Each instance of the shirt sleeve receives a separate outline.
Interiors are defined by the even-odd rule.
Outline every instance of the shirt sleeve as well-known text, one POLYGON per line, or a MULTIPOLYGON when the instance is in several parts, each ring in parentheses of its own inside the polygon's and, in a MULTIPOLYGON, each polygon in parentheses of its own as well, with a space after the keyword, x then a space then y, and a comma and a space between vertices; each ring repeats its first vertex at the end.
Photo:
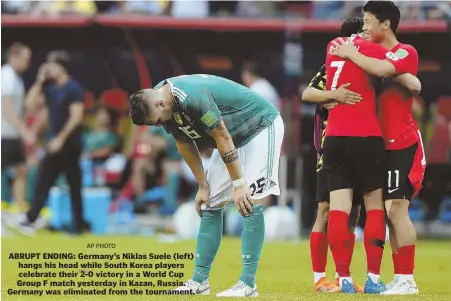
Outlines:
POLYGON ((360 49, 362 54, 372 58, 381 59, 385 59, 388 51, 382 46, 376 43, 372 42, 364 41, 363 44, 360 49))
POLYGON ((75 85, 70 91, 70 95, 69 93, 70 99, 69 97, 70 104, 75 103, 83 103, 84 101, 84 89, 79 85, 75 85))
POLYGON ((409 45, 400 47, 396 52, 386 52, 386 59, 394 65, 397 74, 406 73, 410 73, 416 76, 418 67, 418 54, 415 48, 409 45))
POLYGON ((12 96, 14 92, 14 77, 12 73, 10 70, 3 68, 1 70, 1 81, 2 79, 1 88, 1 95, 4 96, 12 96))
POLYGON ((216 103, 214 94, 210 91, 202 89, 189 94, 185 100, 185 107, 187 115, 192 118, 201 125, 205 132, 209 132, 219 125, 222 120, 221 113, 216 103))
POLYGON ((309 86, 320 90, 326 90, 326 67, 324 64, 317 73, 312 79, 309 84, 309 86))

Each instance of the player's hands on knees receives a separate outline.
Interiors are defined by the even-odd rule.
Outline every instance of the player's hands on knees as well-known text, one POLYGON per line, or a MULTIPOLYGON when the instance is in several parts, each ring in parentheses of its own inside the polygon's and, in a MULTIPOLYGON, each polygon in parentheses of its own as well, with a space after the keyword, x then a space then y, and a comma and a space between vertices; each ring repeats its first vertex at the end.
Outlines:
POLYGON ((342 85, 337 89, 333 91, 335 100, 340 103, 353 105, 361 101, 361 95, 357 93, 347 89, 351 84, 352 83, 347 83, 342 85))
POLYGON ((233 190, 233 201, 239 212, 243 217, 247 217, 248 216, 251 211, 252 213, 253 202, 250 195, 248 186, 244 185, 240 187, 234 187, 233 190))
POLYGON ((204 184, 206 185, 200 185, 197 193, 195 199, 195 207, 197 212, 200 217, 202 216, 201 208, 204 203, 207 207, 209 206, 209 202, 210 190, 208 184, 204 184))

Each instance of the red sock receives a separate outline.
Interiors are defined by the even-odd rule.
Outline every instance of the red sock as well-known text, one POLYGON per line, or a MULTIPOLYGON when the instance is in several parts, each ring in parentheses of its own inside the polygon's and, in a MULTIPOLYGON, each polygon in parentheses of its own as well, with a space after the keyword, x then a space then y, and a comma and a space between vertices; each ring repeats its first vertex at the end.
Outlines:
POLYGON ((383 210, 371 210, 367 212, 367 217, 364 232, 364 243, 367 259, 367 266, 368 272, 375 274, 380 275, 381 264, 385 242, 386 227, 385 222, 385 216, 383 210))
POLYGON ((350 233, 351 242, 351 246, 349 250, 349 261, 351 264, 353 255, 355 244, 355 233, 350 233))
POLYGON ((133 182, 131 180, 127 182, 127 183, 121 192, 120 196, 124 198, 131 199, 134 193, 134 191, 133 182))
POLYGON ((311 232, 310 237, 310 249, 312 265, 313 272, 321 273, 325 272, 326 267, 327 263, 327 253, 328 249, 327 234, 320 232, 311 232))
POLYGON ((398 253, 392 253, 392 257, 394 270, 394 274, 400 274, 400 270, 399 261, 398 253))
POLYGON ((340 277, 350 277, 350 257, 349 257, 351 245, 352 245, 350 234, 347 225, 349 217, 347 213, 341 211, 333 210, 329 212, 328 233, 328 239, 330 247, 336 266, 336 270, 340 277))
POLYGON ((414 274, 413 273, 414 268, 415 252, 415 245, 408 245, 410 246, 405 246, 398 249, 399 272, 399 274, 410 275, 414 274))

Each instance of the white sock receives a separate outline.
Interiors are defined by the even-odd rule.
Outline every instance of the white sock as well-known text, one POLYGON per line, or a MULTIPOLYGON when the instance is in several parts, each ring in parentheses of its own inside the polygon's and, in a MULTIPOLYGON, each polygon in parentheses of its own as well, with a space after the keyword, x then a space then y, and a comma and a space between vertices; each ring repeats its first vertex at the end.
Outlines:
POLYGON ((314 272, 314 284, 315 284, 322 278, 326 276, 326 273, 325 272, 317 273, 319 272, 314 272))
POLYGON ((399 275, 399 281, 409 281, 413 283, 415 283, 415 282, 413 274, 408 275, 402 274, 403 275, 399 275))
POLYGON ((338 273, 336 271, 335 275, 335 279, 338 279, 339 277, 338 273))
POLYGON ((370 277, 370 278, 374 283, 378 283, 380 280, 380 275, 375 274, 371 273, 368 273, 368 277, 370 277))
POLYGON ((344 280, 345 280, 349 282, 349 283, 353 283, 352 277, 340 277, 339 280, 339 285, 341 288, 344 280))

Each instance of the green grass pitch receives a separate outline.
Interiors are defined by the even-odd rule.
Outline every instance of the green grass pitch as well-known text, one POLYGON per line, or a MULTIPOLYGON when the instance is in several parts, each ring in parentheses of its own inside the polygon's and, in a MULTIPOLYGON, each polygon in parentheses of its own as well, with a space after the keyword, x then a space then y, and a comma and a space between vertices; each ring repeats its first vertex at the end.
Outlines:
MULTIPOLYGON (((86 236, 75 238, 52 234, 43 233, 34 238, 28 238, 20 236, 2 238, 2 300, 116 300, 120 301, 149 300, 206 300, 215 299, 216 293, 234 284, 238 279, 241 267, 240 239, 224 238, 213 267, 210 280, 212 291, 211 296, 110 296, 23 296, 11 296, 7 294, 8 289, 17 287, 18 274, 19 270, 17 260, 8 259, 11 252, 63 252, 95 254, 123 253, 121 252, 156 253, 193 252, 195 247, 195 241, 188 241, 172 243, 159 243, 154 238, 124 237, 102 237, 86 236), (116 249, 87 249, 88 243, 116 243, 116 249)), ((446 301, 451 301, 451 241, 420 241, 417 247, 416 273, 415 277, 420 289, 420 296, 383 296, 328 294, 312 294, 312 276, 308 240, 299 242, 287 243, 265 243, 258 272, 257 281, 261 300, 326 300, 332 298, 336 300, 359 299, 417 300, 446 301)), ((357 242, 352 265, 353 279, 362 285, 365 277, 365 256, 362 242, 357 242)), ((384 281, 389 282, 392 277, 392 268, 390 248, 386 247, 383 264, 382 275, 384 281)), ((183 260, 185 264, 183 281, 190 277, 193 269, 193 262, 183 260)), ((333 260, 329 257, 328 275, 333 276, 333 260)), ((44 260, 36 260, 32 263, 42 263, 44 260)), ((122 269, 116 269, 111 271, 125 271, 122 269)), ((74 281, 83 279, 78 278, 74 281)), ((143 278, 138 280, 147 280, 143 278)))

